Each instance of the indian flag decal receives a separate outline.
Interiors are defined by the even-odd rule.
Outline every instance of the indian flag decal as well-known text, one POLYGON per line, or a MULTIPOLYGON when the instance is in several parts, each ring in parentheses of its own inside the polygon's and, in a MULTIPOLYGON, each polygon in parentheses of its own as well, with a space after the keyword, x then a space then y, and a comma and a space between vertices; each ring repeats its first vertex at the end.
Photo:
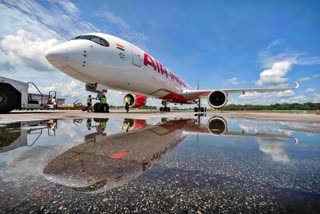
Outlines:
POLYGON ((121 51, 125 51, 124 46, 120 44, 116 43, 118 49, 123 50, 121 51))

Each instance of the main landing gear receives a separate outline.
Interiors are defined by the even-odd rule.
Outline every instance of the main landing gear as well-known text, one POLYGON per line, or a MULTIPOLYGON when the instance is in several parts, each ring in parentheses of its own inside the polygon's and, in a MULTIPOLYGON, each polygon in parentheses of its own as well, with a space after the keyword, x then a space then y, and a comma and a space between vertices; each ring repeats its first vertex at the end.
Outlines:
POLYGON ((196 102, 198 105, 199 106, 194 108, 194 112, 206 112, 207 111, 206 107, 201 107, 201 99, 199 98, 196 102))
POLYGON ((167 107, 167 102, 163 101, 162 100, 162 105, 164 105, 164 107, 160 107, 160 112, 170 112, 171 111, 170 107, 167 107))

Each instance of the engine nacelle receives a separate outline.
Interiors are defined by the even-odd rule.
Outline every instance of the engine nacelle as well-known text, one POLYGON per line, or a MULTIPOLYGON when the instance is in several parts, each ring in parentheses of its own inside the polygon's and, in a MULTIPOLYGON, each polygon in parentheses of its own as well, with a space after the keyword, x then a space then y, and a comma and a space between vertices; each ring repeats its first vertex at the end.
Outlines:
POLYGON ((128 119, 124 119, 122 127, 122 129, 126 131, 133 130, 137 130, 143 128, 147 125, 146 122, 146 120, 136 119, 130 119, 126 118, 128 119))
POLYGON ((126 97, 129 99, 129 106, 133 108, 139 108, 145 106, 147 99, 144 95, 138 94, 128 94, 124 96, 124 101, 126 97))
POLYGON ((208 128, 209 132, 213 134, 214 135, 222 135, 226 132, 227 128, 227 124, 226 120, 220 117, 212 117, 208 122, 208 128))
POLYGON ((228 101, 228 95, 223 91, 215 90, 217 91, 212 91, 208 96, 208 102, 211 107, 217 109, 223 108, 227 103, 228 101))

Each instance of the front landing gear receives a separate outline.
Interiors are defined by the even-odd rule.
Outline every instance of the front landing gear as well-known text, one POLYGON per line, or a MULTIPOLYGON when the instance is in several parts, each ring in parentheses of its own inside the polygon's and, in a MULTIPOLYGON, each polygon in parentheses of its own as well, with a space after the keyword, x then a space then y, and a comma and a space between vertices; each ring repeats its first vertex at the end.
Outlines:
POLYGON ((163 101, 162 100, 162 105, 164 105, 164 107, 160 107, 160 112, 170 112, 171 111, 170 107, 167 107, 167 102, 163 101))
POLYGON ((198 105, 199 106, 194 108, 194 112, 206 112, 207 111, 206 107, 201 107, 201 99, 199 98, 196 102, 198 105))

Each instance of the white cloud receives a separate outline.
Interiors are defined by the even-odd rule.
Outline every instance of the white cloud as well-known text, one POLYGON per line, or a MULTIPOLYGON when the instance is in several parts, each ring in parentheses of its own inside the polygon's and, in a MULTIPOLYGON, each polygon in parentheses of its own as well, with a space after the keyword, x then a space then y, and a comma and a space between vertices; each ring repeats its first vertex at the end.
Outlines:
POLYGON ((318 78, 320 77, 320 74, 314 74, 314 75, 307 77, 302 77, 297 80, 299 81, 307 81, 318 78))
POLYGON ((279 92, 257 93, 259 92, 248 92, 239 96, 240 99, 245 100, 260 99, 271 100, 275 98, 288 97, 296 96, 295 95, 294 91, 290 90, 287 91, 279 92))
POLYGON ((68 1, 62 0, 49 0, 50 2, 58 4, 67 12, 73 14, 80 15, 80 10, 72 3, 68 1))
POLYGON ((266 154, 266 155, 270 155, 273 161, 280 162, 286 162, 290 161, 289 157, 285 149, 285 143, 279 140, 277 140, 266 138, 258 138, 257 141, 259 145, 259 150, 266 154))
POLYGON ((50 86, 44 87, 43 86, 39 87, 42 92, 46 94, 50 93, 48 92, 51 91, 57 91, 58 94, 63 97, 76 98, 77 98, 82 95, 81 90, 83 90, 84 86, 82 83, 76 80, 71 80, 71 82, 67 83, 55 83, 50 86))
MULTIPOLYGON (((95 26, 81 17, 81 12, 76 5, 68 1, 62 0, 49 0, 44 4, 33 0, 23 1, 19 1, 3 0, 0 5, 0 18, 1 22, 0 35, 1 42, 0 55, 0 68, 1 75, 5 74, 6 77, 15 79, 26 82, 33 81, 41 90, 45 95, 49 91, 57 91, 57 97, 67 98, 66 103, 71 103, 77 99, 83 103, 90 92, 85 91, 84 84, 77 81, 53 69, 56 72, 44 73, 40 73, 36 71, 49 71, 52 67, 44 57, 44 52, 50 47, 58 42, 86 32, 98 32, 102 31, 99 27, 95 26)), ((114 34, 140 46, 145 46, 145 42, 147 38, 143 32, 130 32, 130 26, 121 18, 110 12, 108 16, 112 23, 120 25, 121 30, 114 34)), ((119 92, 109 90, 108 95, 108 102, 113 105, 123 105, 123 95, 119 92)), ((107 25, 103 27, 103 31, 111 32, 107 25)), ((155 103, 152 99, 148 99, 147 104, 151 104, 155 103)))
POLYGON ((227 80, 226 79, 226 83, 228 83, 232 85, 236 85, 239 84, 239 79, 238 81, 237 77, 232 77, 234 78, 231 78, 227 80))
POLYGON ((253 92, 248 92, 244 94, 241 94, 239 97, 239 98, 245 100, 250 100, 258 98, 256 97, 260 97, 262 96, 261 93, 253 92))
MULTIPOLYGON (((50 38, 56 38, 60 40, 62 37, 44 23, 39 21, 39 19, 42 20, 38 16, 34 17, 34 14, 39 14, 39 7, 30 0, 27 4, 29 8, 31 5, 31 9, 25 9, 27 8, 21 9, 16 7, 12 2, 8 2, 4 1, 4 4, 0 4, 0 9, 1 13, 0 14, 1 24, 0 33, 1 37, 4 35, 15 34, 18 29, 22 29, 28 32, 32 32, 37 35, 47 39, 50 38), (32 8, 34 13, 30 15, 26 14, 29 12, 32 13, 32 8)), ((21 1, 18 7, 22 7, 28 1, 21 1)), ((45 11, 41 13, 47 13, 45 11)))
POLYGON ((125 32, 121 34, 121 37, 126 40, 132 43, 145 50, 148 50, 145 44, 148 39, 148 37, 142 32, 125 32))
POLYGON ((315 88, 308 88, 304 91, 309 92, 316 92, 317 89, 315 88))
POLYGON ((53 0, 49 1, 49 7, 47 8, 43 6, 38 2, 32 0, 26 1, 12 1, 4 0, 1 10, 5 15, 0 14, 0 17, 11 22, 4 22, 4 29, 6 29, 6 35, 12 27, 14 30, 21 29, 32 32, 45 38, 48 34, 50 35, 55 34, 58 39, 64 37, 69 38, 83 33, 84 32, 99 32, 100 30, 89 22, 88 22, 81 18, 79 9, 73 4, 67 1, 59 0, 53 0))
MULTIPOLYGON (((295 95, 294 91, 290 90, 287 91, 277 92, 276 92, 274 96, 277 97, 290 97, 295 96, 295 95)), ((271 96, 273 95, 268 95, 271 96)))
POLYGON ((282 99, 278 102, 281 103, 303 103, 310 102, 319 103, 320 101, 320 95, 315 93, 311 96, 307 96, 303 95, 295 96, 288 98, 282 99))
POLYGON ((302 65, 316 65, 320 64, 320 56, 314 56, 310 57, 301 57, 297 58, 297 64, 302 65))
POLYGON ((38 71, 52 71, 52 67, 47 61, 44 56, 45 51, 54 45, 58 44, 60 42, 56 39, 44 39, 30 32, 25 31, 21 29, 17 31, 16 35, 6 35, 1 41, 0 45, 2 49, 5 53, 5 57, 8 62, 3 62, 11 66, 17 64, 23 64, 34 69, 38 71))
POLYGON ((248 81, 240 80, 236 77, 231 77, 233 78, 227 79, 224 83, 224 84, 229 85, 229 84, 232 85, 236 85, 248 83, 246 82, 248 81))
POLYGON ((146 46, 146 42, 149 38, 142 32, 136 32, 132 30, 132 28, 121 16, 110 11, 99 11, 94 14, 101 19, 101 18, 106 19, 106 24, 110 26, 110 28, 108 31, 109 33, 119 37, 128 41, 132 43, 145 50, 147 50, 146 46))
POLYGON ((286 60, 286 61, 277 62, 273 64, 271 68, 265 70, 260 73, 260 79, 255 82, 257 86, 258 85, 274 85, 281 84, 287 81, 289 79, 285 77, 291 68, 291 67, 294 62, 295 61, 290 61, 286 60))
POLYGON ((320 56, 307 56, 307 54, 303 52, 299 52, 285 51, 279 52, 279 49, 283 49, 287 50, 287 48, 283 45, 285 45, 285 41, 279 39, 272 42, 263 50, 258 53, 259 60, 262 64, 264 68, 268 68, 272 66, 275 63, 281 61, 291 61, 295 63, 293 64, 306 65, 313 65, 320 64, 320 56), (285 47, 280 47, 280 45, 284 46, 285 47), (279 53, 274 53, 277 52, 279 53))
MULTIPOLYGON (((320 56, 307 56, 307 54, 302 52, 295 52, 285 51, 279 53, 280 44, 285 42, 282 40, 275 40, 263 50, 258 54, 259 60, 262 64, 262 68, 268 68, 260 73, 260 78, 255 83, 258 85, 275 85, 285 83, 288 79, 286 76, 293 66, 294 65, 320 65, 320 56)), ((297 80, 301 81, 307 81, 311 79, 311 77, 303 77, 297 80)), ((287 49, 282 47, 281 47, 283 49, 287 49)))
POLYGON ((109 11, 105 12, 103 16, 111 23, 123 28, 128 29, 129 27, 129 26, 123 19, 109 11))
POLYGON ((260 93, 247 93, 244 95, 240 95, 237 100, 237 98, 235 98, 233 103, 236 104, 247 104, 264 105, 268 105, 276 103, 303 103, 310 102, 319 103, 320 101, 320 94, 318 94, 316 90, 316 92, 310 92, 308 93, 312 93, 307 96, 299 94, 296 94, 295 91, 284 91, 286 92, 282 92, 260 93))
POLYGON ((301 81, 308 81, 312 79, 309 77, 302 77, 298 79, 299 83, 301 81))

